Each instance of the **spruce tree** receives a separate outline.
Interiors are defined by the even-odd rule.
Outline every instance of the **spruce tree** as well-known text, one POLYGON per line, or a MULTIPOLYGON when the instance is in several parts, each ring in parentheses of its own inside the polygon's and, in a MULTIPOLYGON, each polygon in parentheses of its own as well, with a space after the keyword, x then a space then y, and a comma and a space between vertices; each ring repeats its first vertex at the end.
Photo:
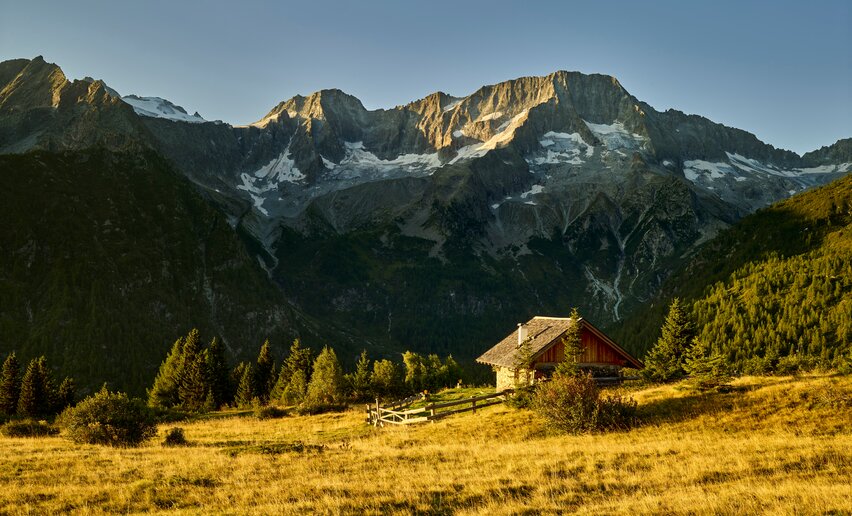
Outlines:
POLYGON ((166 358, 161 365, 155 378, 153 385, 148 391, 148 405, 153 407, 168 408, 175 406, 179 403, 177 376, 182 356, 182 352, 184 344, 184 338, 182 337, 176 340, 166 358))
POLYGON ((44 357, 40 357, 30 361, 27 367, 22 380, 17 410, 18 415, 24 417, 38 417, 46 414, 50 411, 48 396, 45 387, 44 368, 42 364, 44 357))
POLYGON ((280 399, 285 389, 290 385, 293 374, 297 371, 302 371, 306 382, 310 375, 310 370, 312 362, 312 350, 301 346, 300 339, 295 339, 290 348, 289 353, 282 365, 271 394, 271 399, 280 399))
POLYGON ((241 364, 242 374, 236 393, 235 399, 235 403, 238 407, 243 408, 251 407, 253 400, 256 396, 255 389, 256 382, 254 376, 254 371, 252 365, 249 363, 241 364))
POLYGON ((313 371, 308 385, 305 403, 308 407, 317 408, 341 403, 343 396, 343 377, 342 370, 335 352, 330 348, 325 346, 313 364, 313 371))
POLYGON ((210 384, 210 388, 212 400, 212 406, 216 409, 233 401, 234 394, 229 375, 224 346, 218 339, 214 337, 207 351, 207 366, 210 384))
POLYGON ((207 350, 202 350, 192 355, 188 355, 184 357, 181 373, 178 383, 180 406, 185 410, 196 412, 201 412, 205 410, 209 403, 212 404, 212 398, 207 365, 207 350))
POLYGON ((76 384, 72 377, 65 377, 58 388, 57 395, 57 413, 68 407, 73 406, 76 400, 76 384))
POLYGON ((361 400, 368 399, 370 395, 371 385, 370 379, 371 373, 370 368, 371 364, 367 354, 367 350, 363 350, 356 365, 356 369, 351 375, 347 375, 351 389, 353 398, 357 400, 361 400))
POLYGON ((275 364, 271 353, 269 340, 266 340, 261 347, 256 361, 255 374, 255 392, 263 405, 268 404, 269 400, 269 396, 276 382, 275 371, 275 364))
POLYGON ((20 365, 14 352, 12 352, 6 358, 0 371, 0 413, 10 417, 17 412, 18 401, 21 387, 20 369, 20 365))
POLYGON ((644 377, 653 381, 665 382, 675 380, 684 376, 686 372, 684 368, 686 359, 686 355, 692 343, 694 336, 694 329, 689 317, 677 297, 671 303, 668 314, 662 328, 662 335, 648 354, 645 361, 645 368, 642 373, 644 377))
POLYGON ((573 322, 563 336, 562 341, 564 352, 564 360, 557 365, 556 373, 571 376, 577 376, 580 372, 579 363, 584 352, 582 341, 582 327, 580 321, 581 318, 576 307, 572 309, 569 316, 573 322))

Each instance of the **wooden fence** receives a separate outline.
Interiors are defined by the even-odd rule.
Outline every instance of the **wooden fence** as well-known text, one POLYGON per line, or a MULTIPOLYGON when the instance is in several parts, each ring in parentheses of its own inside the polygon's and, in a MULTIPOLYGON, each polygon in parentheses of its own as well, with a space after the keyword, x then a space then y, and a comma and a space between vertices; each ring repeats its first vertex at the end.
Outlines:
POLYGON ((497 393, 444 402, 430 403, 422 407, 411 409, 405 409, 404 407, 422 399, 421 395, 394 403, 381 406, 377 400, 375 404, 367 405, 367 422, 374 426, 382 426, 386 424, 405 425, 437 420, 450 415, 476 410, 504 402, 514 393, 514 389, 509 389, 497 393))

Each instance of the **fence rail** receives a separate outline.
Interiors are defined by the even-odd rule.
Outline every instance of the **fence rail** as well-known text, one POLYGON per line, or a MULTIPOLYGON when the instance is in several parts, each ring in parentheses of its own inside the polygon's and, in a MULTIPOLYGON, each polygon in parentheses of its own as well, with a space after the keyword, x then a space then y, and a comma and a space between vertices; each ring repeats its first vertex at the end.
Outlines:
MULTIPOLYGON (((405 425, 437 420, 450 415, 471 411, 502 403, 514 393, 514 389, 509 389, 500 392, 445 402, 431 403, 419 408, 403 410, 404 404, 398 402, 384 405, 380 405, 378 400, 373 404, 367 404, 367 422, 373 426, 398 425, 405 425), (453 407, 460 407, 450 410, 441 410, 453 407)), ((408 401, 407 405, 423 399, 422 394, 402 401, 408 401)))

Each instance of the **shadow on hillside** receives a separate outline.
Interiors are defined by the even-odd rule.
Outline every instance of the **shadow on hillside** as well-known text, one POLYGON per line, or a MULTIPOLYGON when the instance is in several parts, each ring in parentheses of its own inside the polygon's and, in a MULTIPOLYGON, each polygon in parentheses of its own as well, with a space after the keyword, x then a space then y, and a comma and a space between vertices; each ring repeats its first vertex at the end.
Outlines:
POLYGON ((710 391, 701 392, 695 391, 687 395, 675 398, 667 398, 644 403, 638 407, 638 415, 642 425, 655 425, 687 421, 702 416, 731 411, 737 408, 742 408, 743 395, 767 387, 793 383, 794 378, 780 378, 776 381, 772 381, 755 385, 737 386, 726 385, 710 391))

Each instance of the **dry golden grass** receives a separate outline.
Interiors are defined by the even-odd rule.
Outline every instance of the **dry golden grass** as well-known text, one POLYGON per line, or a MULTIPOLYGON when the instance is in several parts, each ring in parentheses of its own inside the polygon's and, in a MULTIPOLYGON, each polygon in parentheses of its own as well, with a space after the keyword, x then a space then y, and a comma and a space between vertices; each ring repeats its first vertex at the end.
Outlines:
POLYGON ((556 436, 548 434, 534 414, 500 406, 415 427, 374 429, 366 425, 361 411, 260 421, 250 417, 227 417, 181 424, 193 446, 163 449, 158 441, 134 450, 75 445, 60 437, 37 439, 0 439, 0 513, 129 512, 264 514, 351 513, 497 514, 540 513, 723 514, 852 513, 852 377, 809 376, 800 378, 747 378, 736 380, 734 393, 698 395, 680 385, 634 391, 646 424, 630 432, 587 436, 556 436), (324 446, 323 450, 260 452, 297 441, 324 446))

